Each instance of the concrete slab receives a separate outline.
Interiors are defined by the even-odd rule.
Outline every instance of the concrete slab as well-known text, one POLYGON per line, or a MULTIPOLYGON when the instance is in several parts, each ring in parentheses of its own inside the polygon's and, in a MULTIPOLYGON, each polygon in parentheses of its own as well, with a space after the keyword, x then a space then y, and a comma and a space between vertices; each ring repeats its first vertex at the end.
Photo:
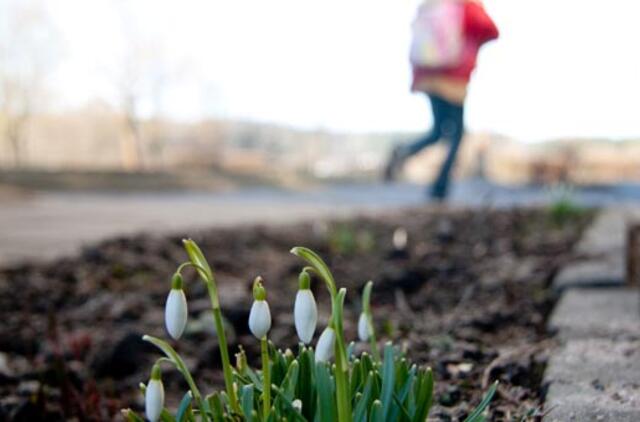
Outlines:
POLYGON ((627 225, 631 222, 640 221, 640 208, 627 206, 623 207, 608 208, 600 212, 595 221, 587 230, 576 247, 576 253, 584 259, 568 266, 561 270, 553 281, 553 288, 560 291, 572 287, 617 287, 625 284, 626 270, 626 247, 627 225))
POLYGON ((640 341, 614 341, 606 339, 588 339, 586 340, 570 340, 550 359, 545 376, 545 382, 550 384, 545 405, 548 413, 544 420, 548 422, 565 421, 640 421, 640 341))
POLYGON ((577 253, 592 256, 613 254, 617 254, 620 250, 624 250, 625 240, 626 221, 633 212, 630 208, 617 207, 613 208, 608 208, 601 211, 594 222, 584 234, 576 248, 577 253))
POLYGON ((587 261, 579 261, 566 266, 558 273, 553 282, 553 287, 555 290, 562 291, 568 288, 579 287, 619 287, 625 285, 625 278, 626 270, 624 258, 624 250, 619 250, 615 253, 598 258, 594 258, 587 261))
POLYGON ((617 289, 573 289, 566 292, 562 297, 551 315, 548 326, 551 331, 557 331, 558 337, 562 340, 572 339, 599 338, 630 340, 640 339, 640 293, 637 289, 627 288, 617 289))

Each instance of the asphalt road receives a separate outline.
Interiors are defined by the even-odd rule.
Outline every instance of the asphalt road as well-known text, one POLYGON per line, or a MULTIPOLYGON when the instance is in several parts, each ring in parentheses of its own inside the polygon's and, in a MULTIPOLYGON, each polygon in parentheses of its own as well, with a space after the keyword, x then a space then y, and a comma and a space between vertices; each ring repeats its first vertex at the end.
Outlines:
MULTIPOLYGON (((186 236, 200 228, 246 224, 280 224, 318 218, 343 217, 359 213, 377 213, 409 206, 433 206, 426 199, 424 187, 405 184, 383 185, 372 184, 368 185, 339 185, 302 192, 295 192, 271 189, 248 189, 225 193, 181 192, 149 193, 120 193, 56 192, 36 193, 9 199, 0 199, 0 266, 13 265, 26 260, 46 260, 78 252, 83 245, 109 237, 149 231, 160 233, 176 233, 186 236)), ((483 206, 504 207, 549 203, 558 195, 551 190, 543 188, 507 188, 476 181, 467 181, 456 185, 449 203, 454 206, 479 207, 483 206)), ((572 192, 572 198, 581 204, 599 206, 624 203, 640 203, 640 186, 617 186, 616 187, 583 189, 572 192)))

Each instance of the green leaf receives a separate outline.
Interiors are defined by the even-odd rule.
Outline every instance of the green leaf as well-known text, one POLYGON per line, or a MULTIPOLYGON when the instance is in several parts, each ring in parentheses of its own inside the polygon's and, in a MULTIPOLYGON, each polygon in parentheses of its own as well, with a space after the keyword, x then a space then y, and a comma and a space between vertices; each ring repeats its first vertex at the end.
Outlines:
POLYGON ((282 394, 288 401, 292 401, 295 397, 295 390, 298 378, 299 369, 299 365, 297 361, 293 361, 289 368, 284 380, 281 384, 280 387, 282 394))
POLYGON ((402 402, 398 399, 396 395, 394 393, 394 401, 396 405, 398 410, 402 413, 401 417, 399 420, 397 414, 396 414, 389 420, 397 421, 395 420, 407 421, 411 420, 410 416, 407 409, 405 407, 402 402))
POLYGON ((208 397, 208 401, 212 414, 214 422, 224 422, 224 411, 222 402, 220 397, 220 393, 215 392, 208 397))
POLYGON ((390 413, 393 402, 393 393, 395 385, 395 373, 394 358, 395 358, 393 346, 389 341, 385 346, 384 353, 384 358, 382 378, 382 385, 381 400, 383 412, 383 416, 386 420, 390 414, 390 413))
POLYGON ((416 368, 414 365, 410 370, 404 381, 400 386, 397 391, 394 395, 394 401, 397 402, 397 406, 394 407, 391 413, 389 420, 397 420, 399 412, 401 411, 406 415, 403 415, 405 420, 410 420, 409 412, 406 408, 404 404, 413 386, 415 379, 416 368))
POLYGON ((188 419, 188 414, 190 411, 190 407, 192 399, 192 395, 191 392, 187 392, 183 397, 179 405, 178 410, 176 416, 176 420, 179 422, 184 422, 188 419))
MULTIPOLYGON (((282 390, 279 388, 274 386, 274 390, 276 394, 276 400, 282 409, 284 414, 288 416, 285 419, 286 421, 297 420, 301 422, 306 422, 306 420, 293 406, 292 401, 288 400, 284 395, 282 390)), ((279 415, 275 415, 276 417, 279 415)))
POLYGON ((371 409, 371 413, 370 422, 384 422, 385 420, 384 415, 383 404, 379 401, 381 400, 375 400, 372 405, 371 409))
POLYGON ((241 390, 241 406, 246 422, 253 422, 252 412, 254 409, 254 388, 253 384, 249 384, 243 386, 241 390))
POLYGON ((176 420, 177 419, 173 417, 165 407, 161 412, 160 419, 163 422, 175 422, 176 420))
POLYGON ((367 374, 373 370, 375 369, 374 366, 373 362, 370 355, 369 354, 365 352, 360 357, 360 359, 362 363, 362 368, 364 373, 367 374))
POLYGON ((175 350, 166 342, 153 336, 146 335, 143 336, 143 340, 151 343, 160 349, 176 367, 183 376, 187 382, 194 397, 197 401, 201 401, 201 395, 185 363, 175 350))
POLYGON ((480 422, 485 419, 483 415, 482 417, 482 412, 487 408, 491 401, 496 391, 498 384, 497 380, 490 388, 480 404, 476 408, 465 420, 465 422, 480 422))
POLYGON ((413 415, 413 422, 425 422, 432 404, 433 396, 433 388, 434 386, 433 373, 430 367, 424 372, 420 371, 416 385, 415 400, 416 409, 413 415))
POLYGON ((318 408, 319 422, 332 422, 337 421, 337 410, 335 400, 334 381, 330 375, 329 369, 325 363, 321 362, 316 364, 316 378, 317 384, 318 408))
POLYGON ((145 422, 145 420, 135 412, 132 410, 128 408, 129 409, 123 409, 121 413, 122 413, 125 418, 127 422, 145 422))
POLYGON ((346 354, 347 352, 347 357, 348 361, 352 361, 354 356, 355 344, 355 342, 351 341, 347 347, 346 354))
POLYGON ((359 359, 355 359, 352 364, 351 373, 351 378, 349 382, 351 390, 351 397, 354 397, 356 393, 363 387, 362 385, 366 380, 363 375, 361 363, 359 359))
POLYGON ((372 372, 368 374, 364 389, 363 388, 362 397, 356 402, 353 415, 354 422, 366 422, 367 411, 373 398, 373 381, 374 375, 372 372))
POLYGON ((296 396, 303 402, 302 413, 307 420, 313 420, 313 416, 315 413, 316 406, 315 377, 315 365, 313 351, 308 348, 303 348, 298 356, 299 370, 298 380, 296 384, 296 396))

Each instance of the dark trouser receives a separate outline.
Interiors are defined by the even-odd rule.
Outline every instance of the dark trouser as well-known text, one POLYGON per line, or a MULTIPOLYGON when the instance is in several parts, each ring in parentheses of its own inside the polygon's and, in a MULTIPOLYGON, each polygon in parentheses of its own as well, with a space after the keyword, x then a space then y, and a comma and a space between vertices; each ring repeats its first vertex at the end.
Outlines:
POLYGON ((440 172, 433 185, 432 192, 432 196, 439 198, 444 198, 447 193, 450 176, 463 135, 464 131, 463 115, 464 107, 450 102, 436 95, 427 94, 432 106, 433 118, 433 128, 426 136, 406 146, 406 157, 413 155, 444 138, 448 140, 450 144, 450 148, 447 156, 442 165, 440 172))

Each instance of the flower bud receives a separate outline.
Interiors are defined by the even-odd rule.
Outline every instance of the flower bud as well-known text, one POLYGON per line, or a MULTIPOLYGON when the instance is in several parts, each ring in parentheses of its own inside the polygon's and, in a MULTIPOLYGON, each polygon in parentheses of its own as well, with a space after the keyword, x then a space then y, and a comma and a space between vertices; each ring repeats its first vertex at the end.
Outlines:
POLYGON ((249 329, 256 338, 261 339, 266 336, 271 327, 271 316, 269 306, 266 300, 266 291, 262 285, 260 277, 257 277, 254 283, 253 291, 254 297, 254 301, 251 308, 249 318, 249 329))
POLYGON ((155 422, 159 420, 164 406, 164 388, 161 379, 160 369, 158 364, 155 364, 152 370, 150 380, 146 387, 145 398, 145 414, 150 422, 155 422))
POLYGON ((184 331, 187 321, 188 313, 186 296, 182 288, 182 278, 179 274, 175 274, 172 281, 172 288, 167 298, 165 309, 165 322, 167 330, 171 337, 175 339, 179 339, 184 331))
POLYGON ((358 322, 358 335, 361 341, 368 341, 371 335, 371 332, 369 323, 369 319, 366 313, 362 312, 360 315, 358 322))
POLYGON ((307 288, 308 289, 300 290, 297 293, 294 306, 294 319, 296 331, 299 338, 304 344, 308 344, 312 339, 316 328, 318 315, 316 303, 315 299, 311 290, 307 288))
POLYGON ((335 339, 335 332, 333 328, 329 326, 323 332, 318 340, 316 347, 315 354, 315 362, 326 362, 333 357, 334 351, 335 339))

